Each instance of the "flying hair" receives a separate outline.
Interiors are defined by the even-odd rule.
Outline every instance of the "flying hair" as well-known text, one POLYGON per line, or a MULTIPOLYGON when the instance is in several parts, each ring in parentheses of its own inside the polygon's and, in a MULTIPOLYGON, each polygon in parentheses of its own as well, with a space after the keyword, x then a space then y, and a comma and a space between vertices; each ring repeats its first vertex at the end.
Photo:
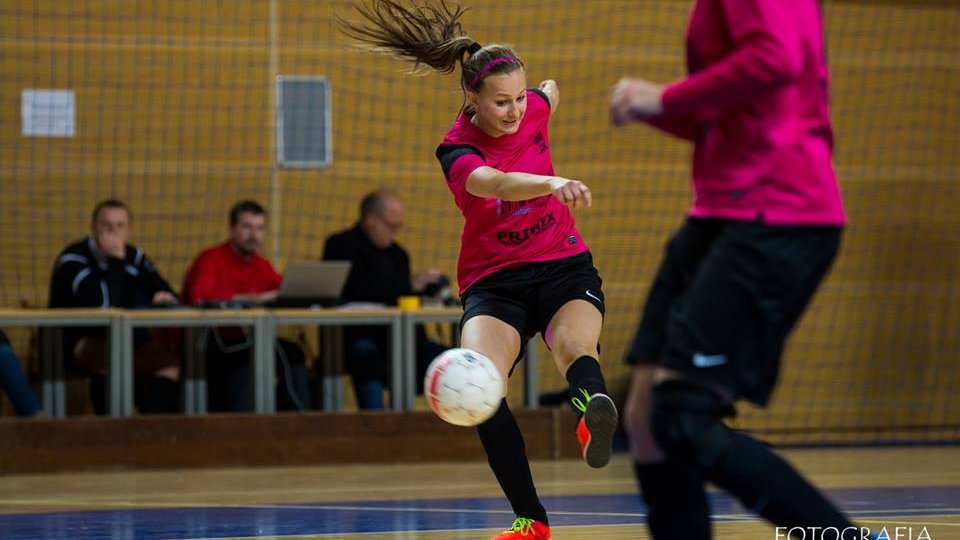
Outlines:
POLYGON ((417 1, 408 7, 392 0, 371 0, 355 8, 364 21, 357 23, 338 16, 339 28, 347 35, 379 52, 384 52, 413 63, 415 73, 420 73, 423 65, 445 74, 454 72, 460 63, 461 69, 461 84, 464 89, 476 91, 482 86, 483 79, 494 74, 508 73, 524 65, 509 47, 498 45, 481 46, 464 32, 460 21, 467 9, 458 2, 451 6, 446 0, 417 1))

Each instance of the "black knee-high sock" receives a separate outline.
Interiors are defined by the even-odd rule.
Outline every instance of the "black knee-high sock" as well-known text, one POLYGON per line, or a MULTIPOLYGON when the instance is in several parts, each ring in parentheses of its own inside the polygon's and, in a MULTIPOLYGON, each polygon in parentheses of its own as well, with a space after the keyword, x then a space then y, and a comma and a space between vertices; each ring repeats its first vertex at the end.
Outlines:
POLYGON ((476 428, 488 458, 488 462, 517 516, 533 519, 548 524, 547 516, 536 492, 525 451, 525 444, 519 427, 504 398, 494 416, 476 428))
POLYGON ((700 470, 677 460, 670 460, 653 464, 643 464, 635 463, 635 471, 647 508, 647 521, 652 537, 657 540, 709 540, 711 536, 710 514, 705 489, 705 481, 700 470))
MULTIPOLYGON (((575 398, 584 403, 586 400, 581 390, 586 391, 588 395, 592 395, 596 393, 606 393, 606 388, 605 381, 598 360, 590 356, 581 356, 570 365, 566 373, 566 378, 569 385, 569 393, 571 400, 575 398)), ((571 404, 575 413, 579 416, 583 413, 571 404)))
POLYGON ((711 468, 706 475, 708 479, 737 497, 747 508, 751 509, 776 525, 790 527, 835 527, 841 530, 854 526, 840 511, 790 465, 760 442, 740 432, 731 432, 732 442, 729 448, 711 468))

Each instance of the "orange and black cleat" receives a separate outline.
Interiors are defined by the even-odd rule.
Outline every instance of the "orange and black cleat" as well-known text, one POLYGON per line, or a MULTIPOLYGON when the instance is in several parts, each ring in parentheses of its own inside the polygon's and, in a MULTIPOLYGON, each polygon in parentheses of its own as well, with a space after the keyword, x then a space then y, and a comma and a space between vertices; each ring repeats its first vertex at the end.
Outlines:
POLYGON ((583 458, 591 467, 598 468, 605 466, 609 462, 612 452, 612 439, 618 424, 618 413, 615 405, 610 397, 599 392, 589 396, 586 391, 580 389, 587 403, 585 403, 578 398, 572 398, 573 405, 583 413, 576 430, 576 434, 581 447, 581 453, 583 458))

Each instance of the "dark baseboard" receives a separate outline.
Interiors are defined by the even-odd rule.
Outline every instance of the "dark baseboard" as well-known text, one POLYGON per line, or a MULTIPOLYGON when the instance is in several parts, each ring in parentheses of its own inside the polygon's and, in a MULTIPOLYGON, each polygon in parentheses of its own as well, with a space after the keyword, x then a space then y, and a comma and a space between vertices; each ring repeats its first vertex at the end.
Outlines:
MULTIPOLYGON (((295 413, 268 415, 240 414, 220 414, 201 416, 142 416, 130 418, 78 417, 66 419, 0 419, 0 474, 169 468, 320 465, 354 463, 407 463, 485 459, 475 429, 447 425, 429 412, 397 413, 364 413, 295 413)), ((577 454, 572 415, 566 407, 514 411, 525 437, 527 455, 532 459, 574 458, 577 454)))

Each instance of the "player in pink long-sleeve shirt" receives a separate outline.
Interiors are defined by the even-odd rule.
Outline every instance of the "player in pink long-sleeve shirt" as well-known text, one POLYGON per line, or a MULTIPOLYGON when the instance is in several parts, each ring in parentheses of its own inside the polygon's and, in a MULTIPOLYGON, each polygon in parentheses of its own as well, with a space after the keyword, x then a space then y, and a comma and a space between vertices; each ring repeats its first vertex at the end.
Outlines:
POLYGON ((799 526, 810 539, 827 530, 831 538, 870 539, 868 530, 856 527, 789 465, 760 442, 726 427, 721 419, 734 413, 734 402, 740 397, 765 406, 775 385, 784 342, 832 264, 839 248, 845 217, 831 158, 833 138, 828 112, 828 72, 825 61, 821 12, 817 0, 696 0, 687 32, 688 77, 664 86, 640 79, 621 79, 614 88, 609 107, 615 125, 639 120, 694 143, 693 164, 694 200, 685 223, 671 239, 645 305, 643 318, 626 360, 635 366, 625 413, 637 475, 648 509, 648 525, 655 539, 709 540, 710 516, 703 484, 708 480, 731 493, 749 508, 786 530, 799 526))
MULTIPOLYGON (((522 343, 539 332, 552 350, 555 362, 570 384, 573 404, 579 417, 576 433, 586 462, 595 468, 605 465, 610 458, 612 437, 618 421, 616 409, 607 392, 597 357, 604 305, 600 279, 587 247, 576 229, 569 206, 591 205, 590 191, 583 182, 556 176, 552 164, 547 125, 560 100, 556 82, 544 81, 534 89, 528 88, 523 63, 511 48, 499 45, 482 46, 462 33, 459 21, 464 9, 458 4, 454 9, 440 1, 408 8, 389 0, 374 0, 360 11, 369 25, 343 24, 346 31, 358 39, 444 73, 460 69, 466 105, 436 151, 448 187, 465 219, 458 270, 463 308, 461 346, 489 356, 506 380, 520 356, 522 343)), ((477 427, 491 467, 517 517, 512 526, 493 540, 551 540, 546 512, 537 495, 525 454, 522 434, 504 399, 494 416, 477 427)))

